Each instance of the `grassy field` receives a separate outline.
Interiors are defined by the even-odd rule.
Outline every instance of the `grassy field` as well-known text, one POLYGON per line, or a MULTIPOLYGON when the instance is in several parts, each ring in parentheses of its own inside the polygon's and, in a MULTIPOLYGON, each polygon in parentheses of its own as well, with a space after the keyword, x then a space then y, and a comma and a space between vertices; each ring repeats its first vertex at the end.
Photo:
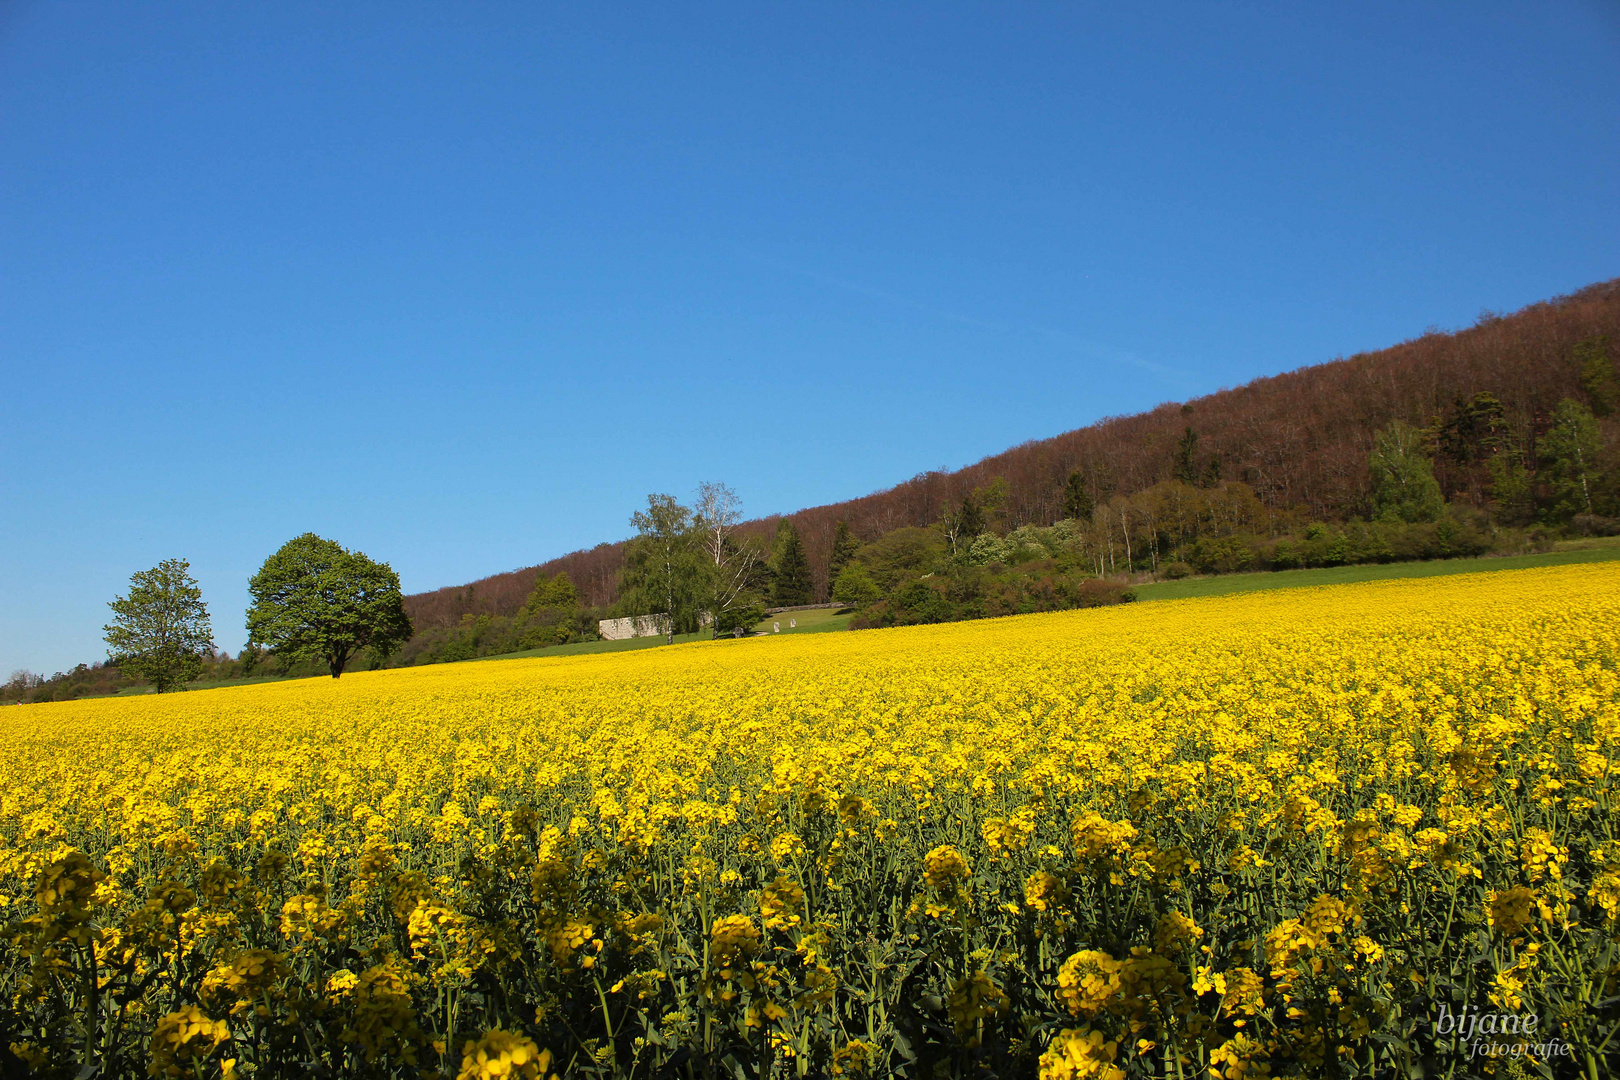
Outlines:
POLYGON ((1566 565, 1620 559, 1620 538, 1597 538, 1570 542, 1553 552, 1520 556, 1472 558, 1236 574, 1151 583, 1132 587, 1139 602, 1215 596, 1263 590, 1296 588, 1392 579, 1416 578, 1566 565))
POLYGON ((852 611, 830 608, 785 612, 768 617, 754 628, 756 632, 773 633, 773 624, 780 624, 782 634, 823 632, 847 629, 853 615, 852 611))

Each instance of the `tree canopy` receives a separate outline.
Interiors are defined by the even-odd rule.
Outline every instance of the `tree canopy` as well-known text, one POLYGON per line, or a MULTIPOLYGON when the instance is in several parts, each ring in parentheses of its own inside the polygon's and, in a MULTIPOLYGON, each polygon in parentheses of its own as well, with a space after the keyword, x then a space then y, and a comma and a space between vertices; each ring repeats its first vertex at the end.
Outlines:
POLYGON ((367 648, 381 660, 411 636, 411 624, 404 610, 398 575, 387 565, 309 532, 293 539, 269 557, 248 585, 252 602, 246 619, 251 643, 264 646, 285 658, 318 660, 326 664, 333 678, 339 677, 352 657, 367 648))
POLYGON ((1429 458, 1422 444, 1423 432, 1397 419, 1378 432, 1370 459, 1373 503, 1376 517, 1412 523, 1434 521, 1444 508, 1444 501, 1429 458))
POLYGON ((647 509, 632 514, 631 522, 638 534, 627 544, 620 582, 621 605, 631 615, 665 614, 669 622, 664 629, 669 641, 677 632, 691 632, 697 628, 704 581, 704 554, 692 511, 667 494, 655 493, 647 496, 647 509))
POLYGON ((1591 411, 1576 401, 1565 398, 1554 409, 1550 428, 1541 441, 1540 450, 1548 468, 1552 500, 1547 512, 1553 520, 1566 520, 1573 515, 1593 512, 1593 490, 1598 482, 1597 463, 1601 448, 1601 437, 1598 425, 1591 411))
POLYGON ((114 613, 114 621, 103 628, 110 658, 123 672, 150 681, 158 692, 164 692, 193 679, 203 670, 202 654, 214 651, 210 619, 197 582, 189 575, 189 563, 183 559, 168 559, 152 569, 133 574, 128 595, 116 597, 109 605, 114 613))

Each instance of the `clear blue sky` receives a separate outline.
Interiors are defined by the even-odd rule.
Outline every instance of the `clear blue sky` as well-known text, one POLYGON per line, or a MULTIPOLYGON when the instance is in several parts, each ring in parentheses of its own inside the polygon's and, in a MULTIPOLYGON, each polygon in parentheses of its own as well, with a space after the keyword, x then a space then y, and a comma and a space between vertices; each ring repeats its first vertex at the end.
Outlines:
POLYGON ((136 570, 185 556, 203 585, 221 647, 240 647, 247 578, 281 542, 310 529, 393 564, 409 592, 459 583, 623 535, 643 495, 724 479, 756 514, 839 500, 1093 421, 1449 327, 1620 274, 1620 4, 1043 5, 72 4, 8 0, 0 7, 0 668, 48 672, 101 657, 106 604, 136 570))

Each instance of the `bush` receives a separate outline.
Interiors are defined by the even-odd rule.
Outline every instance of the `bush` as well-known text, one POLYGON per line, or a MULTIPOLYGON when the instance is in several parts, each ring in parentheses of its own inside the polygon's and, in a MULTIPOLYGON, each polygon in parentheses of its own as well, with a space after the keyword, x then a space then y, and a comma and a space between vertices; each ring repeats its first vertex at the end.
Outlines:
POLYGON ((1169 580, 1180 580, 1193 574, 1193 567, 1184 561, 1171 561, 1160 567, 1160 577, 1169 580))
POLYGON ((1299 544, 1291 539, 1285 538, 1278 541, 1273 548, 1270 562, 1273 569, 1282 570, 1299 568, 1304 565, 1304 554, 1299 544))
POLYGON ((1591 514, 1580 514, 1573 517, 1570 524, 1571 532, 1581 536, 1609 536, 1620 535, 1620 518, 1591 514))
POLYGON ((852 628, 910 625, 1118 604, 1124 600, 1124 587, 1088 576, 1061 572, 1052 559, 1013 568, 963 566, 911 582, 887 598, 871 605, 850 623, 852 628))
POLYGON ((739 629, 746 632, 765 618, 765 607, 760 603, 754 603, 722 612, 716 619, 714 629, 717 635, 732 634, 739 629))
POLYGON ((840 573, 833 586, 832 597, 835 601, 855 607, 859 607, 881 598, 881 591, 871 575, 864 566, 858 563, 850 563, 840 573))

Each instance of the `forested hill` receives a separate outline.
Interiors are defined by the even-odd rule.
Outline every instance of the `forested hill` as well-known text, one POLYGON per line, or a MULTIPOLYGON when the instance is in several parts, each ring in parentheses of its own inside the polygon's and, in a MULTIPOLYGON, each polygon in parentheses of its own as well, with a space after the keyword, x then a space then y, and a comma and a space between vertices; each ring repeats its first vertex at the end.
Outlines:
MULTIPOLYGON (((1486 315, 1468 330, 1434 333, 1385 349, 1306 367, 1183 403, 1167 403, 1145 413, 1109 419, 1053 437, 1031 441, 954 472, 926 472, 885 491, 793 513, 813 568, 818 596, 827 593, 826 569, 836 522, 843 519, 863 541, 897 528, 933 524, 966 494, 999 478, 1006 482, 1006 525, 1049 524, 1061 516, 1066 483, 1077 471, 1096 501, 1138 492, 1189 469, 1249 485, 1269 511, 1324 520, 1342 520, 1367 510, 1368 460, 1376 430, 1397 418, 1436 432, 1435 472, 1449 501, 1482 502, 1488 481, 1482 455, 1471 451, 1470 440, 1479 436, 1467 404, 1482 392, 1500 401, 1503 415, 1491 423, 1532 453, 1554 406, 1565 397, 1585 399, 1578 345, 1599 337, 1611 360, 1620 352, 1620 278, 1504 316, 1486 315)), ((409 597, 406 606, 418 630, 455 624, 467 613, 509 615, 521 608, 539 573, 567 572, 587 605, 611 604, 623 555, 623 541, 561 556, 540 565, 409 597)), ((768 537, 778 520, 771 516, 744 527, 768 537)))

